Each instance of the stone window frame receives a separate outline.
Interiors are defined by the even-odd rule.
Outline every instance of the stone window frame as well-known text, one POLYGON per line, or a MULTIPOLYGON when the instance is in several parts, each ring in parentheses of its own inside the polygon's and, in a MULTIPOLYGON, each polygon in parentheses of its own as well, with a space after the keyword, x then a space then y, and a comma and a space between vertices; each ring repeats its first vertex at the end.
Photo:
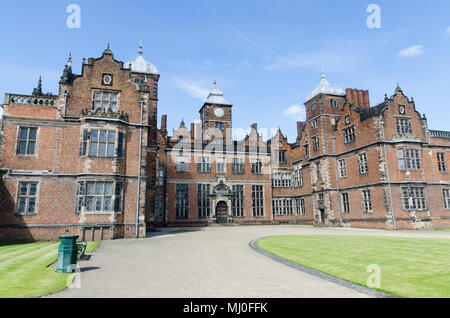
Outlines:
POLYGON ((373 211, 373 205, 372 200, 371 189, 365 189, 361 190, 363 208, 363 212, 367 214, 368 213, 372 213, 373 211))
POLYGON ((272 186, 275 188, 290 188, 292 185, 292 174, 288 172, 279 171, 272 173, 272 186))
POLYGON ((126 151, 126 131, 117 127, 92 127, 81 127, 80 157, 94 158, 113 159, 115 158, 120 159, 124 159, 126 151), (107 132, 106 141, 105 156, 98 156, 100 144, 105 143, 100 140, 100 135, 103 130, 107 132), (97 155, 91 155, 92 131, 98 131, 97 150, 97 155), (108 156, 108 150, 111 144, 113 144, 109 139, 109 133, 114 131, 114 156, 108 156))
POLYGON ((92 89, 92 110, 94 111, 98 111, 99 109, 106 112, 111 111, 115 113, 119 112, 120 102, 120 91, 115 90, 99 89, 96 88, 92 89), (103 99, 104 94, 110 94, 109 100, 103 99), (113 94, 117 94, 117 100, 115 101, 111 99, 111 96, 113 96, 113 94), (115 110, 111 109, 111 104, 115 102, 116 104, 116 108, 115 110), (101 98, 100 99, 96 98, 96 93, 100 93, 101 94, 101 98), (108 107, 106 110, 103 106, 104 103, 108 103, 108 107), (96 108, 96 102, 100 102, 100 106, 96 108))
POLYGON ((411 118, 409 117, 403 117, 395 116, 396 131, 398 135, 402 136, 407 134, 412 133, 411 124, 411 118))
POLYGON ((363 152, 363 153, 358 154, 358 158, 359 170, 360 175, 366 175, 369 173, 368 158, 367 152, 363 152))
POLYGON ((306 143, 303 148, 304 148, 305 158, 305 159, 309 159, 310 155, 309 147, 309 143, 306 143))
POLYGON ((408 187, 401 187, 401 196, 402 206, 403 210, 408 211, 428 211, 427 194, 425 187, 415 186, 408 187))
POLYGON ((343 129, 344 141, 345 144, 350 144, 356 142, 356 139, 355 126, 353 126, 343 129))
POLYGON ((207 156, 203 155, 198 157, 197 170, 198 173, 211 173, 211 156, 207 156))
POLYGON ((284 164, 287 163, 287 151, 285 150, 275 150, 275 162, 278 163, 284 164))
POLYGON ((293 173, 294 185, 296 187, 303 187, 304 185, 304 181, 303 168, 294 168, 293 173))
POLYGON ((322 170, 321 172, 322 166, 322 165, 321 161, 319 161, 315 163, 316 173, 316 180, 318 181, 322 181, 323 179, 322 170))
POLYGON ((265 215, 265 208, 264 203, 265 199, 264 192, 264 186, 262 185, 252 185, 252 214, 254 218, 263 218, 265 215))
POLYGON ((216 169, 217 173, 221 174, 225 174, 227 171, 227 161, 225 157, 217 157, 216 160, 216 169))
POLYGON ((232 185, 232 190, 233 194, 231 206, 232 213, 233 217, 238 218, 245 218, 245 190, 244 185, 232 185))
POLYGON ((190 158, 189 156, 181 155, 177 155, 175 159, 175 172, 179 173, 190 172, 190 158))
POLYGON ((17 128, 16 148, 15 152, 15 156, 20 157, 36 157, 37 155, 40 127, 26 125, 22 126, 19 125, 17 128), (26 153, 22 154, 19 153, 20 149, 20 144, 23 142, 27 143, 26 144, 25 152, 26 153), (35 140, 29 140, 31 129, 36 130, 36 136, 35 140), (29 146, 30 142, 34 142, 34 149, 33 154, 28 154, 29 146), (26 139, 22 139, 21 136, 22 129, 26 129, 28 130, 26 139))
POLYGON ((450 211, 450 188, 443 188, 442 191, 442 195, 445 209, 450 211))
POLYGON ((276 216, 292 216, 294 215, 294 211, 293 202, 292 198, 277 198, 272 200, 272 207, 273 215, 276 216))
POLYGON ((318 127, 318 122, 315 118, 313 121, 312 119, 312 129, 314 129, 318 127))
POLYGON ((236 157, 232 159, 232 174, 245 174, 245 158, 242 158, 236 157))
POLYGON ((333 108, 338 108, 339 104, 337 100, 335 99, 330 99, 330 107, 333 108))
POLYGON ((304 198, 296 198, 296 204, 295 208, 297 215, 304 216, 306 215, 306 211, 305 200, 304 198))
POLYGON ((252 174, 261 175, 263 171, 263 163, 261 159, 259 158, 255 158, 251 159, 252 174))
POLYGON ((77 180, 76 185, 77 189, 76 194, 75 214, 79 214, 84 213, 89 215, 108 214, 122 214, 124 211, 125 179, 99 178, 101 179, 89 178, 84 178, 77 180), (103 197, 102 206, 102 211, 95 211, 95 201, 97 197, 103 197), (93 197, 93 211, 86 211, 87 203, 87 197, 93 197), (104 210, 105 201, 105 197, 110 197, 111 206, 110 210, 104 210), (103 183, 103 193, 99 194, 95 193, 97 188, 97 183, 103 183), (88 190, 88 183, 94 183, 94 194, 89 195, 88 190), (106 193, 106 184, 112 184, 112 190, 111 194, 106 193))
POLYGON ((397 150, 398 166, 399 170, 422 170, 422 165, 421 160, 420 149, 418 148, 401 148, 397 150))
POLYGON ((190 196, 190 185, 188 184, 176 184, 175 187, 175 212, 174 214, 176 219, 183 219, 185 220, 189 219, 190 196))
POLYGON ((316 151, 320 151, 320 136, 318 135, 314 135, 316 136, 312 136, 313 147, 313 151, 318 152, 316 151))
POLYGON ((222 122, 215 122, 215 129, 221 131, 219 132, 223 132, 224 130, 224 123, 222 122))
POLYGON ((339 175, 340 179, 344 179, 348 177, 347 172, 346 161, 345 157, 344 159, 339 159, 338 162, 338 167, 339 175))
POLYGON ((161 196, 157 196, 155 199, 154 209, 154 213, 153 218, 156 219, 162 219, 164 216, 164 206, 163 197, 161 196))
POLYGON ((27 180, 21 181, 19 180, 17 187, 17 194, 16 207, 14 211, 14 215, 27 216, 33 216, 38 214, 38 204, 40 195, 40 182, 36 180, 27 180), (25 199, 25 212, 20 212, 20 203, 21 199, 25 199), (30 200, 34 200, 34 212, 28 212, 29 204, 30 200), (21 188, 23 184, 27 184, 27 191, 25 195, 21 195, 21 188), (30 193, 32 184, 35 184, 36 186, 35 194, 33 195, 30 193))
POLYGON ((439 152, 438 151, 437 156, 438 172, 443 173, 447 172, 447 166, 446 157, 446 153, 444 152, 439 152))
POLYGON ((345 192, 341 194, 342 200, 343 214, 349 214, 351 213, 350 204, 350 200, 349 193, 347 192, 345 192))
POLYGON ((198 184, 197 187, 197 202, 198 218, 201 219, 210 218, 211 216, 211 198, 210 200, 211 185, 209 184, 198 184))

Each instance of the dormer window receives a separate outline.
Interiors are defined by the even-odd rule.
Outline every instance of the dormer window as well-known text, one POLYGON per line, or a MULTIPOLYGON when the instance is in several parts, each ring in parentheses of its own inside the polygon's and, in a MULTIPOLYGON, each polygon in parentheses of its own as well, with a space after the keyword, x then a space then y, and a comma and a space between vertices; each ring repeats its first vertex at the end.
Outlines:
POLYGON ((116 112, 118 111, 119 93, 118 92, 104 91, 94 91, 93 100, 93 107, 94 111, 98 111, 101 110, 107 112, 109 111, 116 112))

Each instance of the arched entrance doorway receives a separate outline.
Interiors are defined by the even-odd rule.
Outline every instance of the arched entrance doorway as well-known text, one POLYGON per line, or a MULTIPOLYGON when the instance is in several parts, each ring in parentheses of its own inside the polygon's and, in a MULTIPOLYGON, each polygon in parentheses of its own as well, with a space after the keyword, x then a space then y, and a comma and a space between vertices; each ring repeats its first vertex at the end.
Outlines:
POLYGON ((228 206, 226 202, 222 201, 218 203, 216 209, 216 217, 217 223, 227 223, 228 221, 228 206))

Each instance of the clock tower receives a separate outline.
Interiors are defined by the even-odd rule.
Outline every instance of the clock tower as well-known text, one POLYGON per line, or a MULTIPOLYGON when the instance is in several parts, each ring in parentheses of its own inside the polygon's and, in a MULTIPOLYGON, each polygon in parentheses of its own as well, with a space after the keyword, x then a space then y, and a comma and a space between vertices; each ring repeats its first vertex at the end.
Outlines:
POLYGON ((225 100, 223 96, 223 92, 216 86, 216 81, 214 81, 214 85, 204 105, 200 110, 200 117, 202 126, 203 140, 206 142, 214 142, 218 144, 227 144, 232 142, 232 104, 225 100))

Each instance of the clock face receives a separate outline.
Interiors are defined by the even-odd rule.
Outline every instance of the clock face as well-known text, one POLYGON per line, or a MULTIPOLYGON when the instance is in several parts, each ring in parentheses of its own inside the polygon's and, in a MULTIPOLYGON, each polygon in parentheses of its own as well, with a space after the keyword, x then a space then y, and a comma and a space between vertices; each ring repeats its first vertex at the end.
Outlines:
POLYGON ((222 108, 216 108, 214 111, 215 116, 219 118, 225 117, 224 116, 224 109, 222 108))
POLYGON ((102 84, 105 85, 112 85, 112 75, 108 74, 104 74, 102 78, 102 84))

